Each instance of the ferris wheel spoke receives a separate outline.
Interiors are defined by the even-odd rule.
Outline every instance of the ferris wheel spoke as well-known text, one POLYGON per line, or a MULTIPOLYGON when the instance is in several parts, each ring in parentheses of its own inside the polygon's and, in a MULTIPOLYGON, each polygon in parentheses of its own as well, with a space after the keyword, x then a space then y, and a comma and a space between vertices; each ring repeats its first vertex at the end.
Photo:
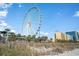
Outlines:
POLYGON ((41 21, 42 23, 41 18, 41 17, 40 13, 41 15, 40 10, 38 7, 34 7, 30 8, 27 12, 28 13, 25 13, 23 24, 22 29, 23 35, 25 33, 27 35, 33 35, 37 36, 40 32, 41 24, 42 26, 41 21), (35 19, 36 19, 36 20, 35 21, 35 19))

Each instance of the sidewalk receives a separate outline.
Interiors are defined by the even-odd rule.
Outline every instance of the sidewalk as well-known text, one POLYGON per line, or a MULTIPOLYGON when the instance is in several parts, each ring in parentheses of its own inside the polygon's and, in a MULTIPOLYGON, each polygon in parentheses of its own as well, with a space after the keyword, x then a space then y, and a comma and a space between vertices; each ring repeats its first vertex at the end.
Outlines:
POLYGON ((62 54, 54 55, 57 56, 79 56, 79 49, 77 49, 70 51, 66 51, 62 54))

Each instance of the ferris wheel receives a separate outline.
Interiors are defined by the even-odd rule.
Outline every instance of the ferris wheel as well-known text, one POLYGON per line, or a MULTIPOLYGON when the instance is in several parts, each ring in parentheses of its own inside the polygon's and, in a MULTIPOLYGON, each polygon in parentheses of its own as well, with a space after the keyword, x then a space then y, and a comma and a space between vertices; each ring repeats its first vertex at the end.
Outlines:
POLYGON ((40 31, 42 19, 42 16, 39 8, 37 7, 33 7, 29 9, 25 14, 23 23, 22 28, 22 32, 23 34, 28 36, 29 35, 33 35, 40 36, 40 31))

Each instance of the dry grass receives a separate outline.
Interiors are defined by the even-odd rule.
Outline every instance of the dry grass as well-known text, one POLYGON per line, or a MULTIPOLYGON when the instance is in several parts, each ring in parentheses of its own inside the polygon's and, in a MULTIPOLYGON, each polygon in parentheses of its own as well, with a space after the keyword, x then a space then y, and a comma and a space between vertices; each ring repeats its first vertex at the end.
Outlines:
POLYGON ((37 56, 44 55, 42 56, 47 55, 54 55, 60 53, 64 53, 62 52, 72 50, 79 47, 79 43, 52 43, 42 42, 44 43, 37 42, 39 43, 35 42, 30 42, 30 43, 23 41, 19 41, 21 42, 9 42, 5 44, 1 43, 0 44, 0 55, 3 56, 37 56))

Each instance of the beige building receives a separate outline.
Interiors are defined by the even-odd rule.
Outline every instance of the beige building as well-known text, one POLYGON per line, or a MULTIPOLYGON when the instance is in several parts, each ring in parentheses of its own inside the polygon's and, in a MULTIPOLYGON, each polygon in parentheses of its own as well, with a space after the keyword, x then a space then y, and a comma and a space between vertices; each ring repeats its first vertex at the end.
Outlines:
POLYGON ((55 35, 55 40, 72 40, 72 37, 69 35, 65 34, 61 32, 56 32, 55 35))
POLYGON ((65 37, 63 33, 61 32, 56 32, 55 35, 55 40, 65 40, 65 37))

